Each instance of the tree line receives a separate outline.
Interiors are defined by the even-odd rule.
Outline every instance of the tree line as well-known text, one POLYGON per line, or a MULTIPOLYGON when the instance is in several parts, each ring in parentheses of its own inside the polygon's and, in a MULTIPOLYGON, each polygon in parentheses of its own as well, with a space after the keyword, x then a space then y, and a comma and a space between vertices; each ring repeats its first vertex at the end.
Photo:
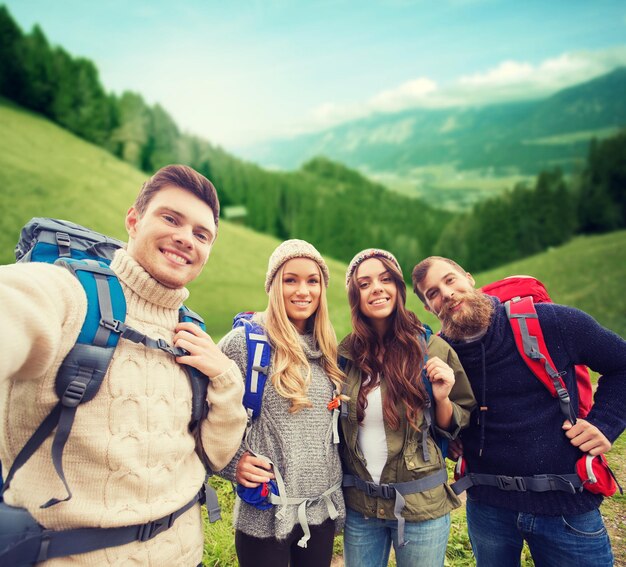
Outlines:
POLYGON ((246 223, 252 229, 282 238, 303 238, 315 244, 321 252, 347 262, 359 249, 375 246, 393 250, 407 274, 418 259, 434 253, 453 257, 473 271, 484 269, 560 244, 576 233, 611 230, 626 226, 625 182, 626 146, 624 135, 591 146, 587 167, 576 183, 567 183, 559 170, 540 173, 534 187, 517 186, 512 191, 476 205, 472 211, 460 215, 437 209, 422 201, 394 193, 342 165, 323 158, 315 158, 294 172, 270 172, 229 155, 225 150, 198 137, 182 132, 171 117, 159 104, 149 106, 137 92, 107 93, 101 83, 96 66, 85 58, 73 57, 60 47, 50 45, 40 27, 35 25, 30 33, 23 33, 4 6, 0 6, 0 95, 41 114, 88 141, 101 146, 123 160, 150 174, 168 163, 186 163, 216 183, 223 206, 244 205, 248 211, 246 223))
POLYGON ((559 168, 539 173, 532 188, 521 182, 510 191, 476 204, 471 211, 454 218, 444 229, 434 248, 436 254, 454 258, 469 269, 480 271, 522 258, 562 244, 577 234, 592 234, 626 228, 626 130, 602 141, 592 140, 585 165, 581 173, 566 180, 559 168))

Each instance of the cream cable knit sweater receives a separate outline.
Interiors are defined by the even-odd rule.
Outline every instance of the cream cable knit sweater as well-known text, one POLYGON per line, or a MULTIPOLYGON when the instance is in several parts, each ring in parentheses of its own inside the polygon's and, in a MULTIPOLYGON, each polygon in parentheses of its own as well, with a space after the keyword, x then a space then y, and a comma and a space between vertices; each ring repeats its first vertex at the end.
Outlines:
MULTIPOLYGON (((191 392, 186 372, 166 354, 121 339, 97 397, 79 408, 63 457, 66 476, 73 493, 73 499, 44 510, 38 507, 52 497, 64 497, 64 490, 50 459, 51 439, 18 471, 5 498, 7 504, 24 507, 45 527, 59 529, 82 527, 110 527, 144 523, 166 515, 182 507, 200 490, 206 473, 194 449, 194 440, 188 431, 191 408, 191 392)), ((78 335, 86 310, 86 297, 78 281, 62 267, 34 263, 0 267, 0 457, 6 472, 30 435, 57 402, 54 386, 57 370, 78 335)), ((139 542, 46 562, 46 565, 90 565, 197 566, 202 560, 203 532, 199 506, 195 506, 177 520, 173 527, 145 543, 139 542)), ((128 308, 127 323, 143 333, 170 342, 178 319, 178 308, 188 295, 187 289, 168 289, 149 276, 123 249, 117 252, 111 266, 121 281, 128 308)), ((202 443, 213 467, 217 470, 228 464, 240 444, 247 416, 242 406, 243 380, 234 362, 228 371, 210 380, 208 391, 209 416, 201 428, 202 443)))

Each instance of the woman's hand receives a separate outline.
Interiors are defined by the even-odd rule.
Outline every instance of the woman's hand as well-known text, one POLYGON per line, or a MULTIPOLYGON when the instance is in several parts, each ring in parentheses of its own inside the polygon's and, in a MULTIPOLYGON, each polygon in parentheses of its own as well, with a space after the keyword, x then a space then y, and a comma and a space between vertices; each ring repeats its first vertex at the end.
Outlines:
POLYGON ((435 356, 429 358, 425 366, 427 375, 432 385, 433 395, 435 403, 435 419, 436 423, 441 429, 448 430, 452 424, 453 408, 449 396, 451 390, 455 382, 455 378, 453 369, 439 358, 435 356))
POLYGON ((192 366, 210 378, 214 378, 229 369, 233 362, 219 349, 210 336, 197 325, 190 322, 181 322, 176 327, 173 339, 173 346, 184 349, 190 354, 184 356, 176 357, 176 362, 192 366))
POLYGON ((256 487, 275 478, 272 472, 272 465, 266 461, 257 457, 246 451, 241 457, 236 468, 236 482, 250 489, 256 487))
POLYGON ((446 363, 442 361, 439 357, 434 356, 429 358, 425 366, 427 375, 432 385, 433 392, 433 396, 436 402, 441 402, 447 398, 455 382, 454 370, 446 363))

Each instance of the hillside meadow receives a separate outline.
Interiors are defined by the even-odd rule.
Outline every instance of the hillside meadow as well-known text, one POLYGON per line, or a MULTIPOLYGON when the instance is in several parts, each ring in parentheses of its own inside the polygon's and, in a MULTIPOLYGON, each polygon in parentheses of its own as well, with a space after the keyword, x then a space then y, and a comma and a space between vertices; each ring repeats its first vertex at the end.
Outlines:
MULTIPOLYGON (((89 144, 37 115, 0 99, 0 209, 4 212, 0 232, 0 265, 14 262, 13 249, 22 225, 32 216, 48 216, 69 219, 119 238, 125 238, 124 215, 147 176, 98 147, 89 144)), ((577 238, 561 247, 475 276, 479 285, 513 274, 532 274, 545 282, 555 301, 579 307, 622 336, 626 336, 626 296, 623 292, 623 283, 626 279, 626 230, 599 236, 577 238)), ((267 259, 279 240, 221 221, 219 236, 204 274, 190 286, 191 294, 189 306, 204 316, 210 333, 217 339, 229 330, 232 316, 240 310, 261 310, 267 301, 263 285, 267 259)), ((230 516, 232 505, 232 491, 226 483, 214 480, 222 496, 224 521, 208 528, 204 564, 226 566, 235 565, 230 516)), ((348 332, 350 325, 344 282, 345 264, 328 258, 331 275, 329 302, 332 320, 340 337, 348 332)), ((612 533, 617 565, 626 565, 626 498, 617 496, 602 507, 612 533)), ((464 525, 464 511, 454 513, 447 565, 471 565, 472 561, 464 525)), ((613 449, 611 461, 620 479, 626 478, 626 445, 623 436, 613 449)), ((407 303, 423 320, 438 330, 438 323, 425 311, 411 292, 407 303)), ((338 538, 336 551, 340 554, 341 542, 338 538)))

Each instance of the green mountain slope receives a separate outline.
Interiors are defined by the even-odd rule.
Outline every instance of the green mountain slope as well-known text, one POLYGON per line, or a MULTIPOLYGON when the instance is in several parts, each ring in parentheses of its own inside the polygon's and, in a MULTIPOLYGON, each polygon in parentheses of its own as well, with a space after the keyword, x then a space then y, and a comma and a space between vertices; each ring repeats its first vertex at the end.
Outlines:
MULTIPOLYGON (((125 238, 123 218, 146 176, 107 152, 80 139, 43 118, 4 101, 0 101, 0 210, 4 211, 0 232, 0 265, 14 261, 13 249, 22 225, 32 216, 51 216, 72 220, 119 238, 125 238)), ((626 281, 626 230, 602 236, 578 238, 565 246, 475 277, 479 284, 514 273, 532 274, 544 280, 556 301, 571 304, 586 310, 606 326, 626 337, 626 298, 621 289, 622 282, 626 281)), ((229 330, 232 316, 239 310, 261 310, 267 301, 263 286, 267 259, 279 240, 221 221, 218 239, 204 274, 190 286, 191 298, 189 305, 205 317, 210 332, 217 338, 229 330)), ((340 337, 349 330, 349 312, 344 286, 345 264, 329 259, 331 274, 329 297, 331 316, 340 337)), ((426 313, 414 295, 409 294, 409 307, 437 330, 434 318, 426 313)))
MULTIPOLYGON (((119 238, 125 239, 124 216, 147 176, 101 149, 82 140, 41 117, 2 100, 0 104, 0 208, 3 212, 3 221, 0 230, 0 264, 14 262, 13 250, 23 224, 35 216, 57 217, 74 221, 119 238)), ((266 303, 266 296, 263 288, 267 259, 279 241, 222 220, 217 241, 206 269, 202 276, 190 285, 191 295, 189 306, 204 316, 210 333, 219 338, 229 330, 233 315, 239 311, 262 309, 266 303)), ((338 332, 345 332, 350 322, 343 285, 345 265, 335 261, 329 261, 331 273, 331 315, 338 325, 338 332)))

